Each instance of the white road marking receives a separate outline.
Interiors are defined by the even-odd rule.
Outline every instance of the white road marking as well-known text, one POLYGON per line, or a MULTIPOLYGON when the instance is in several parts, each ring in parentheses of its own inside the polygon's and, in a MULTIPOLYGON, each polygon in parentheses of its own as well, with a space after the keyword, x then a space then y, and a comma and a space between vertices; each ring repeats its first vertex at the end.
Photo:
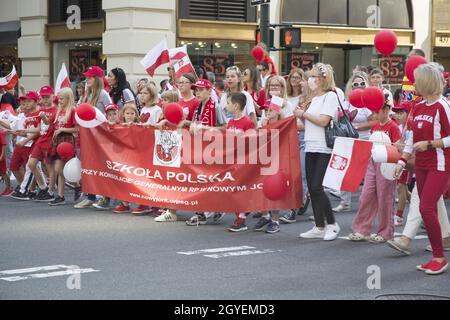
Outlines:
POLYGON ((277 251, 270 249, 265 249, 263 250, 248 250, 232 252, 228 252, 220 254, 216 254, 204 255, 205 257, 217 259, 219 258, 230 257, 241 256, 245 256, 259 254, 265 254, 270 253, 281 252, 281 250, 277 250, 277 251))
POLYGON ((241 246, 237 247, 230 247, 220 248, 206 249, 193 251, 183 252, 177 252, 177 254, 188 255, 194 255, 206 253, 217 253, 231 251, 244 250, 251 249, 255 249, 255 247, 245 246, 241 246))
POLYGON ((85 273, 99 272, 101 270, 96 270, 91 268, 87 268, 83 269, 73 266, 57 265, 49 266, 31 268, 10 270, 0 271, 0 280, 11 282, 33 279, 40 279, 53 277, 66 276, 85 273), (52 271, 54 272, 38 273, 34 273, 41 271, 52 271), (64 268, 65 270, 59 270, 64 268), (54 271, 58 270, 60 271, 54 271), (4 277, 9 276, 10 277, 4 277))
MULTIPOLYGON (((428 236, 424 235, 418 235, 413 239, 417 240, 428 239, 428 236)), ((350 240, 349 237, 338 237, 338 239, 347 240, 351 241, 350 240)), ((402 233, 394 233, 394 237, 397 237, 402 236, 402 233)))

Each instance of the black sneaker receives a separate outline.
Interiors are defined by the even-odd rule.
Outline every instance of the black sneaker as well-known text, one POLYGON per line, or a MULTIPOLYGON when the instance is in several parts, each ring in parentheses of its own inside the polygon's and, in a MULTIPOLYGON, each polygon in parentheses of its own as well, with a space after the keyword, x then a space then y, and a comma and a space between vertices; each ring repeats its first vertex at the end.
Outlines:
POLYGON ((279 218, 282 223, 289 224, 297 222, 296 215, 297 217, 295 210, 290 210, 287 214, 279 218))
POLYGON ((266 217, 261 217, 260 219, 254 227, 254 231, 263 231, 265 226, 269 224, 271 221, 271 220, 264 218, 266 217))
POLYGON ((233 232, 239 232, 248 230, 248 228, 245 223, 247 221, 244 219, 236 219, 232 226, 228 228, 228 231, 233 232))
POLYGON ((297 215, 304 215, 306 212, 309 206, 311 200, 309 194, 306 199, 306 202, 305 202, 303 207, 298 210, 297 215))
POLYGON ((266 233, 276 233, 280 231, 280 228, 279 223, 272 221, 271 221, 268 226, 266 230, 266 233))
POLYGON ((38 194, 35 200, 35 201, 40 202, 46 202, 53 201, 55 198, 56 197, 51 195, 47 192, 46 192, 42 194, 38 194))
POLYGON ((33 200, 36 199, 37 195, 37 193, 32 191, 29 191, 27 194, 27 195, 29 199, 29 200, 33 200))
POLYGON ((20 185, 16 186, 16 188, 14 190, 14 192, 20 192, 20 185))
POLYGON ((258 212, 259 213, 254 213, 253 216, 253 218, 258 219, 260 219, 262 217, 262 213, 258 212))
POLYGON ((10 195, 10 197, 17 200, 21 200, 26 201, 30 200, 29 196, 25 193, 21 193, 20 190, 18 191, 14 191, 13 194, 10 195))
POLYGON ((35 200, 42 197, 46 194, 48 193, 48 188, 44 188, 46 189, 39 190, 39 191, 36 196, 35 199, 35 200))
POLYGON ((73 199, 75 202, 79 200, 81 196, 82 192, 82 188, 81 187, 78 187, 74 188, 74 195, 73 199))
POLYGON ((48 203, 51 206, 55 206, 64 205, 65 203, 65 198, 58 195, 58 196, 55 197, 54 200, 48 203))

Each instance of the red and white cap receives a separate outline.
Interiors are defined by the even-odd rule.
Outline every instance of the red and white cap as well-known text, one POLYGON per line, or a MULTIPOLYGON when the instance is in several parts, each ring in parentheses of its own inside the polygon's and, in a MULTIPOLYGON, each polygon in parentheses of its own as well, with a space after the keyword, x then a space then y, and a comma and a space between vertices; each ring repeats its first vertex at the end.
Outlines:
POLYGON ((103 78, 104 74, 103 70, 99 67, 97 66, 93 66, 89 68, 87 72, 83 73, 84 76, 89 77, 98 77, 103 78))
POLYGON ((49 96, 54 95, 54 91, 52 87, 47 85, 48 86, 43 86, 40 90, 39 92, 40 96, 49 96))
POLYGON ((27 100, 29 99, 37 101, 41 100, 40 99, 40 95, 35 91, 29 91, 26 95, 22 97, 23 100, 27 100))
POLYGON ((115 111, 119 110, 119 107, 115 104, 110 104, 106 106, 105 107, 105 113, 111 110, 117 110, 115 111))
POLYGON ((206 79, 199 79, 195 84, 191 86, 192 89, 201 88, 212 89, 212 85, 210 81, 206 79))

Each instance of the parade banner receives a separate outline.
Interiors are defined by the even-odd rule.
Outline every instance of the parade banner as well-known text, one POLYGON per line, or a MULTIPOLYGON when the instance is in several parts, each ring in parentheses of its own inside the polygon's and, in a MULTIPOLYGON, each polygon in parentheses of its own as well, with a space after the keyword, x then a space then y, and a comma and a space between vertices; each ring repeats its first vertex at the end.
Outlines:
POLYGON ((172 209, 202 212, 206 211, 234 213, 278 209, 299 208, 302 197, 299 149, 295 117, 290 117, 264 129, 250 130, 245 133, 226 132, 218 130, 202 130, 193 135, 187 130, 160 130, 138 126, 124 127, 118 126, 110 127, 104 124, 92 129, 80 128, 81 142, 82 186, 85 193, 100 195, 133 203, 172 209), (281 200, 273 201, 266 198, 263 192, 264 178, 282 171, 289 179, 288 191, 281 200))

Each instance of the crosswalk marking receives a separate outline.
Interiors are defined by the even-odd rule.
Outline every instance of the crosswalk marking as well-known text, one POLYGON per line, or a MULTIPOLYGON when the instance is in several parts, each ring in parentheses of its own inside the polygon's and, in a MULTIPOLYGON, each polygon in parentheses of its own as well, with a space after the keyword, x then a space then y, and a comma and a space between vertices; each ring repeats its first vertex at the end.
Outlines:
POLYGON ((243 250, 250 249, 255 249, 255 247, 247 246, 241 246, 237 247, 230 247, 220 248, 206 249, 193 251, 181 252, 177 252, 178 254, 187 255, 195 255, 205 253, 217 253, 231 251, 243 250))
POLYGON ((237 246, 235 247, 229 247, 219 248, 205 249, 183 252, 177 252, 177 254, 185 255, 189 256, 194 255, 202 255, 205 257, 215 259, 230 257, 247 256, 260 254, 264 254, 280 252, 283 250, 265 249, 257 249, 251 246, 237 246))
POLYGON ((53 266, 48 266, 20 269, 8 270, 0 271, 0 280, 9 282, 13 282, 34 279, 41 279, 54 277, 67 276, 77 274, 90 273, 94 272, 98 272, 101 270, 96 270, 92 268, 80 268, 75 266, 57 265, 51 265, 53 266), (50 272, 42 272, 44 271, 52 271, 50 272))
MULTIPOLYGON (((418 235, 416 236, 415 236, 414 240, 417 240, 428 239, 428 236, 424 235, 418 235)), ((338 239, 347 240, 351 241, 350 240, 348 236, 344 237, 338 237, 338 239)), ((402 236, 402 233, 396 233, 398 232, 394 233, 394 237, 398 237, 402 236)))

